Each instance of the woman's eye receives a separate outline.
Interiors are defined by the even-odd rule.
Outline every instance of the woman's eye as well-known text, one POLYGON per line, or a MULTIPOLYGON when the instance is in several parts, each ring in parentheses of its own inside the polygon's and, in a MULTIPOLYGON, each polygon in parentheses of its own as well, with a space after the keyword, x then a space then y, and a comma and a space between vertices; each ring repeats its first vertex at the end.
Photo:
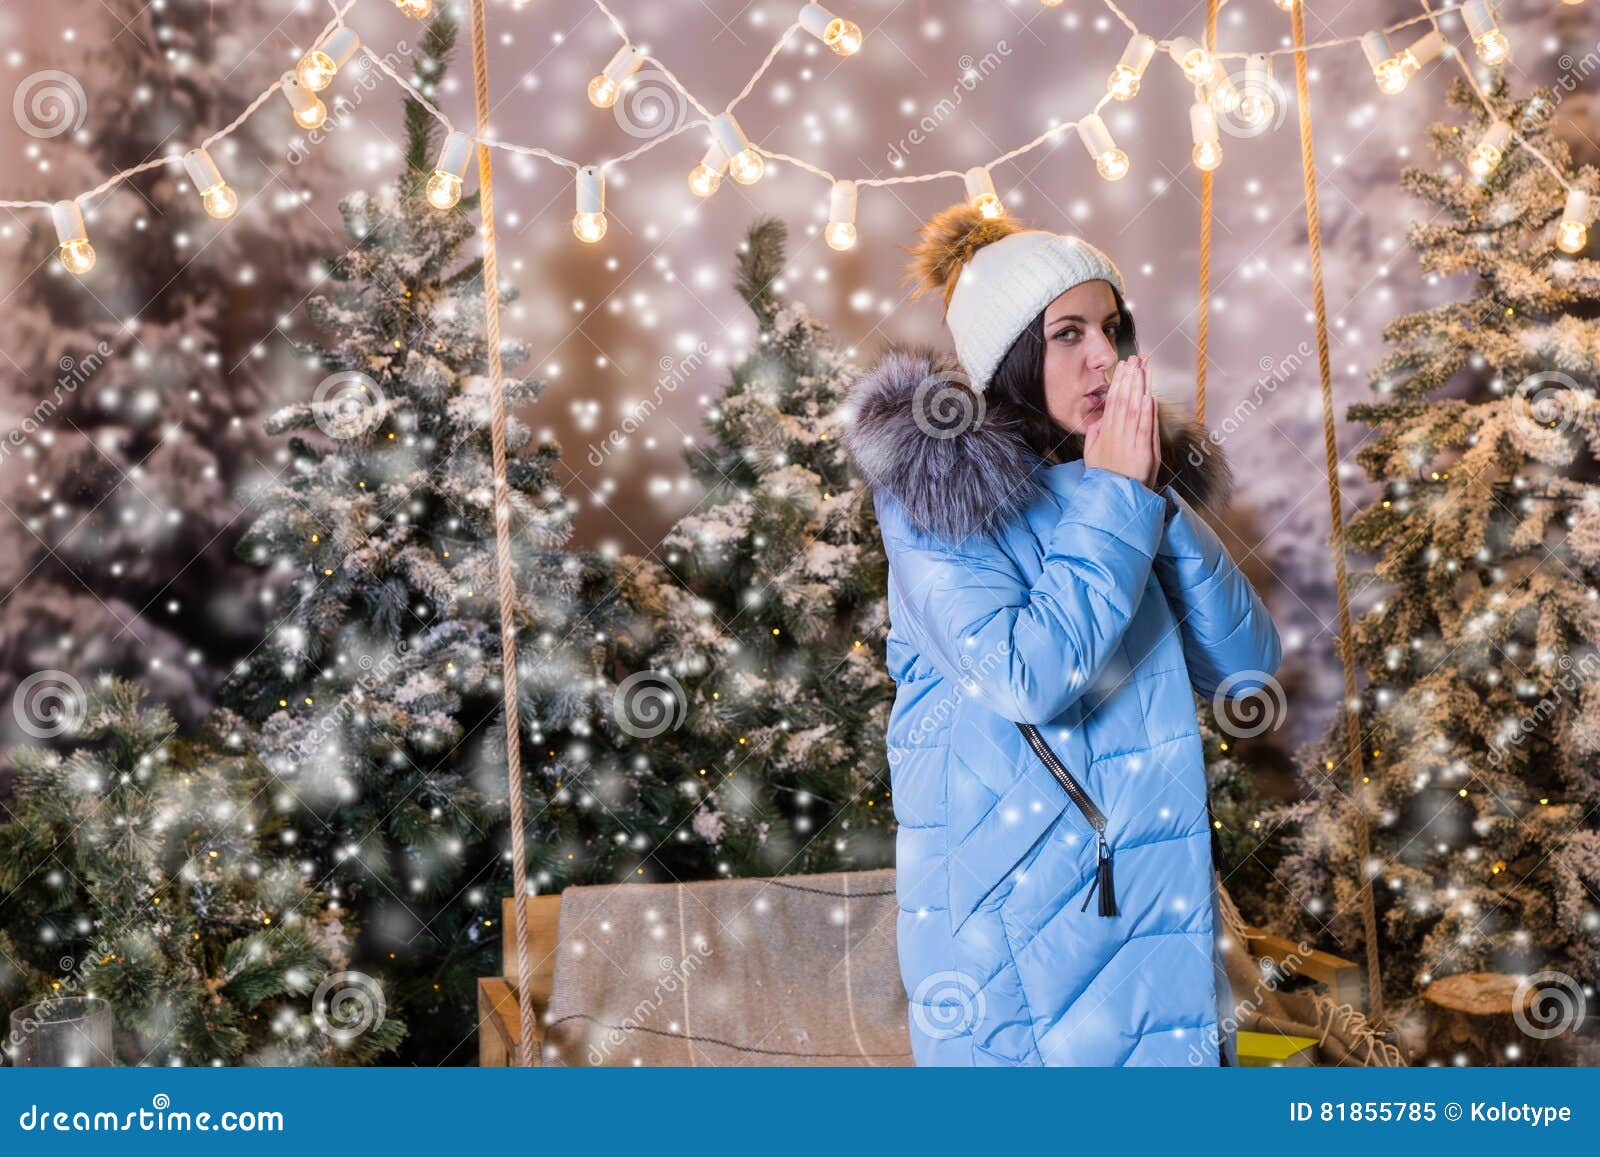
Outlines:
POLYGON ((1067 340, 1077 336, 1078 332, 1077 327, 1069 327, 1057 332, 1054 336, 1059 340, 1067 340))

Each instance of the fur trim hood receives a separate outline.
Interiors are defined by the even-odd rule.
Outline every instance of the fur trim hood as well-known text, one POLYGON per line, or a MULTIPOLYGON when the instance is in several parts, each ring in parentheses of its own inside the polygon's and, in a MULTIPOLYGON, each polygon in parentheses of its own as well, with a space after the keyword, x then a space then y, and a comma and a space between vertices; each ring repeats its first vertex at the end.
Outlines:
MULTIPOLYGON (((914 527, 937 537, 955 540, 998 527, 1031 503, 1045 486, 1037 471, 1046 463, 1025 442, 1023 417, 1012 404, 989 404, 972 386, 953 357, 927 348, 891 348, 852 388, 844 412, 844 441, 856 468, 873 491, 885 491, 901 503, 914 527)), ((1161 489, 1170 483, 1191 507, 1217 509, 1227 503, 1233 481, 1224 456, 1199 423, 1185 415, 1177 405, 1162 399, 1158 407, 1163 466, 1158 480, 1161 489)))

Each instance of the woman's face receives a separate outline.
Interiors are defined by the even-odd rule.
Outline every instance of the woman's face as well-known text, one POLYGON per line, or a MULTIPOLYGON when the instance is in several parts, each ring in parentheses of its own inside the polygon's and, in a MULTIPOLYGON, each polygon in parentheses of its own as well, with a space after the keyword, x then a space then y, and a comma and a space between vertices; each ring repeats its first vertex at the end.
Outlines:
POLYGON ((1044 352, 1043 381, 1046 406, 1050 417, 1062 428, 1081 434, 1100 420, 1111 371, 1119 359, 1117 346, 1121 319, 1110 282, 1092 279, 1062 293, 1047 306, 1044 317, 1044 352))

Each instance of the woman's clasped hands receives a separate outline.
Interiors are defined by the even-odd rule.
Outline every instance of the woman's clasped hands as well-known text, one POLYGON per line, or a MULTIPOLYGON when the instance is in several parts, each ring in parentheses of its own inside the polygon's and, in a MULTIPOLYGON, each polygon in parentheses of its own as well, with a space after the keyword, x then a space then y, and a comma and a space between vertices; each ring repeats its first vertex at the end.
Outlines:
POLYGON ((1118 362, 1113 369, 1103 408, 1097 421, 1086 427, 1084 457, 1085 466, 1115 471, 1154 489, 1161 461, 1157 396, 1150 391, 1148 358, 1136 355, 1118 362))

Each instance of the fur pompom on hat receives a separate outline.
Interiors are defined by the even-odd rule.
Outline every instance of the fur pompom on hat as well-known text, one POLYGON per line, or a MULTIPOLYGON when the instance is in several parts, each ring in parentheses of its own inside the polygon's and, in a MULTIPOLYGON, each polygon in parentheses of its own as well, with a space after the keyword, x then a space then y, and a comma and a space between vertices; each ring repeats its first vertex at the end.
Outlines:
POLYGON ((1051 301, 1073 287, 1089 280, 1106 280, 1121 294, 1125 289, 1119 269, 1101 250, 1078 237, 1022 227, 1008 216, 986 217, 976 206, 964 203, 943 210, 924 225, 919 243, 913 247, 909 278, 917 283, 917 294, 941 291, 946 305, 945 320, 953 336, 956 353, 975 390, 983 391, 1014 340, 1051 301))

